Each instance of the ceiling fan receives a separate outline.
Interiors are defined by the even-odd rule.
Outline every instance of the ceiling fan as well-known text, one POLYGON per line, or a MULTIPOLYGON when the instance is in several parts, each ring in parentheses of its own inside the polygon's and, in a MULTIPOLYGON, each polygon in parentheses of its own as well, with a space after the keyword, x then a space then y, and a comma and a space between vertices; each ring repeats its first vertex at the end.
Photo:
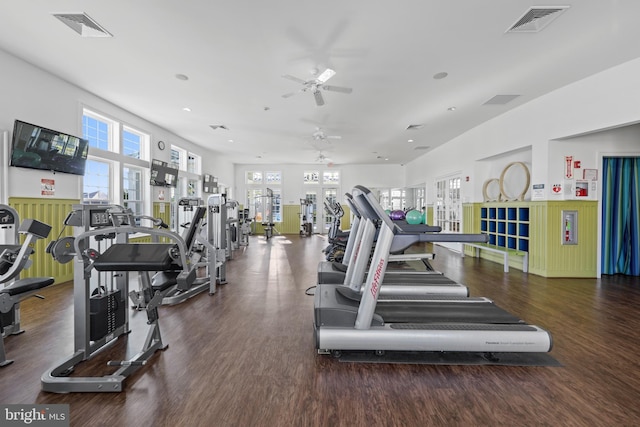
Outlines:
POLYGON ((318 127, 316 127, 316 131, 312 134, 313 139, 316 141, 322 141, 329 142, 326 140, 333 139, 340 139, 343 137, 336 135, 327 135, 322 128, 318 127))
POLYGON ((324 84, 337 73, 333 69, 328 68, 318 76, 310 80, 305 80, 289 75, 284 75, 281 77, 294 81, 303 85, 303 86, 300 90, 282 95, 283 98, 288 98, 298 93, 310 91, 314 95, 315 101, 318 106, 324 105, 324 101, 321 90, 333 91, 347 94, 352 92, 352 88, 328 85, 324 84))

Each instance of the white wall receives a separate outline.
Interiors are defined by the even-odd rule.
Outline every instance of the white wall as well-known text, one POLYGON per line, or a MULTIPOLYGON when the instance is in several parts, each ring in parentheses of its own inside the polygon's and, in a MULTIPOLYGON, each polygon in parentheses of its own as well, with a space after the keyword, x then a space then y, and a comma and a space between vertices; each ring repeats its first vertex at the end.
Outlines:
MULTIPOLYGON (((225 159, 222 155, 207 150, 175 135, 159 126, 126 111, 98 97, 0 50, 0 127, 0 131, 9 131, 8 143, 10 143, 14 120, 18 119, 70 134, 82 136, 81 118, 83 105, 152 135, 151 158, 169 161, 169 150, 159 151, 156 144, 157 140, 164 140, 168 146, 172 143, 201 156, 204 172, 210 173, 218 177, 220 181, 231 187, 235 184, 233 164, 225 159)), ((8 173, 8 194, 2 197, 41 197, 41 179, 55 179, 55 198, 82 198, 81 177, 65 174, 9 167, 8 160, 4 159, 0 166, 3 170, 1 176, 8 173)))
MULTIPOLYGON (((560 89, 521 106, 473 129, 411 162, 406 166, 406 185, 412 185, 426 181, 427 189, 432 188, 436 177, 460 170, 463 177, 470 176, 469 182, 462 181, 463 200, 477 202, 482 200, 482 183, 495 172, 486 171, 486 165, 480 168, 475 161, 495 157, 500 160, 501 153, 522 153, 531 163, 531 184, 545 184, 546 189, 563 178, 562 162, 565 155, 574 155, 583 161, 583 167, 602 167, 597 164, 598 152, 634 151, 640 153, 640 141, 622 141, 616 133, 603 140, 582 146, 562 144, 555 140, 613 128, 640 122, 640 85, 637 77, 640 73, 640 59, 636 59, 560 89)), ((554 197, 547 191, 549 199, 554 197)))

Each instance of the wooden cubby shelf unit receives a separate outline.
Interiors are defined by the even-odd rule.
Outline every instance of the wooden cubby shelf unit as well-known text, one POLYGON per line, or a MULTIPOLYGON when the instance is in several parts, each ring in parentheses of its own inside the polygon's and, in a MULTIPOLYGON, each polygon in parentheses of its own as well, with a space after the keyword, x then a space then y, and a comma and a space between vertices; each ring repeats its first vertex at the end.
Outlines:
POLYGON ((529 252, 529 206, 495 205, 486 205, 481 207, 480 212, 480 232, 488 234, 489 240, 488 244, 493 246, 520 251, 529 252))

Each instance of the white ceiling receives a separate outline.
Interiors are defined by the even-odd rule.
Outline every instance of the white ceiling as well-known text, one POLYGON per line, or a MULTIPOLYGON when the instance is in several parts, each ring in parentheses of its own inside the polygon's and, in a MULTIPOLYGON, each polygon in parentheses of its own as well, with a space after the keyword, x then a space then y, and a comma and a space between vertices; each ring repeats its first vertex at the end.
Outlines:
POLYGON ((3 0, 0 4, 0 48, 19 57, 203 147, 223 153, 236 163, 314 163, 320 151, 336 164, 404 164, 429 151, 415 148, 440 145, 485 121, 562 86, 640 56, 640 0, 577 0, 557 3, 520 0, 326 0, 322 1, 292 0, 121 0, 99 1, 73 0, 3 0), (318 108, 310 91, 285 99, 282 95, 300 89, 299 83, 281 77, 285 74, 312 80, 311 69, 322 71, 329 66, 337 72, 328 84, 353 88, 352 94, 323 92, 326 104, 318 108), (571 6, 545 29, 536 33, 505 33, 530 7, 538 5, 571 6), (54 13, 86 13, 114 36, 110 38, 82 38, 54 17, 54 13), (482 105, 496 95, 521 95, 505 105, 482 105), (316 142, 311 135, 319 128, 343 138, 316 142), (410 124, 424 124, 421 130, 406 130, 410 124), (449 74, 444 80, 432 77, 441 71, 449 74), (214 130, 209 126, 221 124, 229 128, 214 130), (179 73, 189 77, 186 81, 175 78, 179 73))

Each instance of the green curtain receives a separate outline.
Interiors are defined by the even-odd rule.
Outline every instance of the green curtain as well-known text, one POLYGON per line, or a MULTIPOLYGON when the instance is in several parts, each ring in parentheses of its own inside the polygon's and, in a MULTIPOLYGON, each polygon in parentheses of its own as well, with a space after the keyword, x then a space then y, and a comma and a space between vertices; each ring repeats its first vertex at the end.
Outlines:
POLYGON ((603 163, 602 216, 603 220, 602 231, 602 255, 601 262, 603 274, 623 274, 627 275, 640 276, 640 252, 639 248, 640 232, 640 158, 628 157, 606 157, 603 163))

